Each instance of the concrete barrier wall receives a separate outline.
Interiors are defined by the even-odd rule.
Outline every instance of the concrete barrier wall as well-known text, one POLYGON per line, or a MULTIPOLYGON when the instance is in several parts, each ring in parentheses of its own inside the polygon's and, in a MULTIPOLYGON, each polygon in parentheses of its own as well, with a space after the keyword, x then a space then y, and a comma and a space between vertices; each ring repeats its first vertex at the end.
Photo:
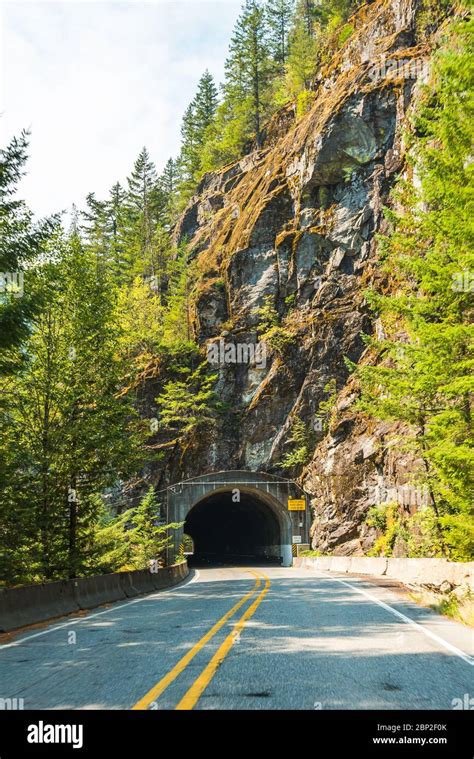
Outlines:
POLYGON ((71 613, 80 609, 71 581, 60 581, 50 583, 26 586, 10 589, 0 589, 0 631, 7 631, 30 624, 43 621, 51 618, 71 613))
POLYGON ((120 577, 121 573, 114 574, 100 575, 71 580, 74 586, 75 595, 80 609, 86 609, 93 608, 102 604, 124 599, 126 596, 121 584, 120 577))
POLYGON ((424 558, 418 559, 371 557, 356 557, 323 556, 321 557, 299 557, 294 559, 294 566, 321 571, 379 576, 385 576, 399 581, 406 584, 421 585, 436 588, 449 585, 453 588, 464 587, 474 590, 474 562, 463 563, 451 562, 445 559, 424 558))
POLYGON ((159 573, 152 573, 155 588, 157 590, 173 586, 184 580, 189 575, 189 568, 186 561, 181 563, 160 569, 159 573))
POLYGON ((189 572, 187 562, 182 563, 159 569, 156 573, 145 570, 122 572, 27 586, 9 589, 0 589, 0 632, 7 632, 18 628, 82 610, 87 609, 173 586, 186 578, 189 572))
POLYGON ((148 570, 136 570, 138 571, 120 572, 120 579, 121 585, 127 597, 133 597, 141 594, 153 592, 155 589, 152 573, 148 570))

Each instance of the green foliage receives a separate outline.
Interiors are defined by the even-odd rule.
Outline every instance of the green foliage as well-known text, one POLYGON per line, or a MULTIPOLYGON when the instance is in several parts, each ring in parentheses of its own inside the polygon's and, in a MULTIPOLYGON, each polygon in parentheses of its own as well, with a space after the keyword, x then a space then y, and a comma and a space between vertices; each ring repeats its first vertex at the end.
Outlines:
POLYGON ((268 108, 268 98, 269 86, 272 75, 272 66, 263 7, 254 0, 245 0, 242 10, 235 27, 229 50, 229 56, 226 62, 226 79, 224 92, 231 101, 240 100, 246 103, 249 111, 251 131, 244 138, 254 138, 259 146, 261 141, 261 128, 262 120, 268 108))
POLYGON ((280 326, 274 326, 262 335, 262 340, 269 345, 271 349, 275 350, 279 354, 283 356, 291 345, 293 345, 295 339, 291 332, 280 326))
MULTIPOLYGON (((297 97, 304 91, 310 91, 311 83, 316 72, 317 62, 317 41, 313 32, 309 32, 305 23, 297 23, 290 36, 290 46, 287 65, 285 75, 284 86, 286 94, 289 99, 297 97)), ((302 98, 307 100, 307 95, 302 98)))
POLYGON ((123 354, 130 357, 141 355, 151 356, 156 354, 163 339, 163 325, 165 309, 161 304, 161 300, 157 291, 153 288, 151 280, 138 276, 125 288, 120 288, 118 295, 118 312, 122 329, 122 333, 120 337, 120 346, 123 354))
POLYGON ((426 89, 425 98, 414 117, 411 154, 419 182, 401 181, 397 193, 398 210, 388 213, 393 232, 383 240, 382 249, 386 268, 392 279, 391 297, 373 295, 372 304, 382 316, 387 336, 385 340, 371 342, 381 359, 377 366, 358 369, 363 389, 361 408, 378 418, 403 421, 413 429, 413 441, 425 465, 425 481, 428 487, 442 540, 442 552, 455 560, 471 559, 474 551, 474 525, 471 496, 473 484, 472 423, 472 372, 474 364, 472 314, 472 271, 474 267, 473 222, 474 212, 472 146, 474 135, 474 104, 473 28, 471 20, 453 23, 447 43, 435 61, 432 87, 426 89))
POLYGON ((369 510, 366 521, 368 525, 373 527, 382 532, 377 538, 372 549, 368 552, 370 556, 391 556, 396 540, 400 536, 401 524, 401 517, 398 511, 398 507, 396 503, 383 504, 379 507, 373 507, 369 510))
MULTIPOLYGON (((247 0, 234 30, 219 104, 218 92, 209 72, 205 72, 183 119, 181 151, 177 159, 169 159, 160 177, 146 147, 141 152, 124 187, 117 182, 104 200, 89 193, 83 213, 74 215, 71 235, 61 232, 57 218, 35 224, 26 205, 14 196, 26 162, 27 134, 13 141, 0 154, 0 271, 25 273, 25 291, 20 299, 12 292, 0 292, 0 572, 3 582, 19 583, 145 566, 150 559, 162 556, 173 527, 156 525, 158 507, 152 489, 137 507, 119 513, 127 499, 113 495, 150 460, 149 440, 138 414, 143 398, 139 391, 150 377, 156 384, 159 446, 184 447, 217 424, 223 407, 216 394, 216 376, 202 360, 194 337, 192 313, 197 274, 184 245, 177 249, 170 237, 175 220, 205 171, 236 159, 263 140, 264 122, 281 103, 294 99, 298 118, 312 105, 314 81, 326 36, 331 35, 332 45, 344 44, 352 32, 347 16, 357 4, 348 0, 300 0, 294 10, 292 0, 269 0, 266 5, 247 0)), ((456 26, 436 68, 435 81, 415 119, 411 146, 422 188, 407 180, 398 187, 399 206, 387 214, 394 232, 382 242, 382 254, 395 285, 390 299, 372 293, 370 305, 382 315, 388 339, 373 344, 384 360, 376 367, 360 368, 363 391, 362 408, 381 418, 400 420, 412 426, 434 505, 410 517, 391 506, 368 516, 378 535, 375 551, 387 555, 402 541, 411 556, 446 554, 455 559, 471 558, 474 531, 469 499, 472 463, 471 445, 472 299, 472 247, 472 22, 456 26)), ((257 332, 283 358, 296 338, 282 323, 270 296, 260 310, 257 332)), ((308 461, 311 446, 305 424, 298 418, 291 429, 290 448, 280 466, 296 470, 308 461)), ((328 384, 319 410, 330 424, 337 387, 328 384)))
POLYGON ((324 387, 324 392, 327 396, 326 400, 320 402, 318 406, 318 415, 324 419, 324 430, 326 431, 335 417, 336 411, 335 406, 338 393, 336 380, 333 377, 324 387))
POLYGON ((167 229, 171 229, 177 219, 179 207, 178 196, 179 191, 180 171, 179 160, 174 160, 173 158, 169 158, 165 165, 163 172, 159 179, 160 186, 165 198, 164 212, 162 220, 163 226, 167 229))
MULTIPOLYGON (((185 245, 177 249, 171 241, 173 224, 205 171, 240 157, 250 146, 262 144, 264 123, 280 102, 296 97, 298 116, 307 110, 312 100, 311 81, 317 68, 317 37, 333 13, 329 0, 319 4, 306 0, 294 8, 293 0, 270 0, 264 5, 254 0, 246 0, 235 26, 225 70, 220 102, 212 76, 206 71, 183 118, 181 151, 177 159, 168 159, 160 177, 146 148, 142 149, 124 186, 116 182, 105 199, 89 192, 83 212, 74 211, 71 234, 65 235, 56 219, 34 224, 29 210, 14 195, 24 169, 28 141, 25 132, 0 154, 0 269, 7 272, 24 271, 27 284, 21 298, 10 292, 0 292, 0 509, 0 573, 10 583, 51 579, 133 564, 139 553, 131 548, 132 534, 138 535, 140 514, 115 516, 124 506, 123 498, 115 496, 105 510, 105 493, 121 492, 122 485, 139 472, 144 460, 150 460, 152 447, 189 445, 195 435, 217 423, 222 407, 215 392, 216 377, 201 360, 195 340, 192 311, 198 272, 188 259, 185 245), (149 444, 150 434, 137 414, 143 401, 139 391, 151 376, 158 389, 159 440, 149 444)), ((274 304, 267 298, 260 314, 259 332, 271 348, 284 357, 295 338, 281 323, 274 304)), ((290 465, 302 463, 308 452, 297 424, 290 465)), ((226 286, 217 279, 214 287, 226 286)))
POLYGON ((164 566, 166 559, 166 548, 171 545, 172 537, 172 531, 180 527, 180 523, 172 523, 165 525, 157 525, 159 510, 153 486, 148 491, 137 506, 128 510, 116 517, 111 516, 104 508, 95 536, 95 548, 98 556, 91 566, 91 572, 113 572, 148 568, 151 561, 157 560, 159 565, 164 566))
POLYGON ((265 11, 268 28, 268 32, 269 46, 272 59, 275 63, 279 74, 283 73, 288 56, 289 40, 289 36, 294 10, 294 0, 268 0, 265 6, 265 11))
POLYGON ((298 418, 293 423, 291 430, 291 435, 287 442, 291 444, 291 450, 286 454, 278 465, 284 469, 292 469, 306 464, 309 459, 311 452, 309 444, 309 438, 304 421, 298 418))
MULTIPOLYGON (((254 141, 261 147, 261 132, 263 119, 270 116, 272 84, 277 71, 275 62, 271 57, 271 47, 277 45, 280 58, 282 41, 276 43, 275 30, 270 40, 268 36, 267 18, 263 6, 254 0, 245 0, 241 13, 236 23, 230 45, 228 58, 225 65, 225 82, 223 86, 223 101, 218 108, 215 121, 209 128, 207 134, 207 142, 204 147, 202 166, 204 170, 209 170, 239 157, 247 145, 254 141)), ((286 26, 282 36, 286 39, 286 26)))
POLYGON ((251 124, 250 105, 248 99, 232 99, 228 96, 218 107, 215 120, 207 130, 206 139, 202 152, 201 165, 203 172, 210 171, 233 161, 240 157, 248 143, 248 138, 251 133, 251 124))
POLYGON ((366 520, 367 525, 376 529, 383 532, 386 530, 387 524, 387 504, 378 505, 370 507, 367 513, 366 520))
POLYGON ((263 305, 255 311, 259 320, 257 328, 257 333, 262 341, 264 342, 279 354, 283 356, 287 350, 289 346, 293 344, 294 338, 290 331, 280 324, 280 318, 275 306, 273 296, 267 295, 264 299, 263 305))
POLYGON ((297 96, 296 115, 298 119, 302 117, 311 107, 313 103, 315 98, 315 94, 311 90, 304 89, 299 92, 297 96))
POLYGON ((58 222, 57 217, 34 224, 32 214, 23 201, 15 197, 24 169, 27 158, 28 142, 28 133, 23 131, 19 138, 13 138, 9 145, 0 152, 0 372, 11 372, 16 370, 22 362, 21 344, 27 337, 31 328, 31 320, 38 305, 33 294, 33 290, 28 281, 28 272, 24 271, 41 255, 53 234, 58 222))
POLYGON ((434 557, 438 557, 442 555, 443 551, 442 537, 439 530, 437 517, 434 511, 431 507, 426 507, 418 511, 407 520, 406 529, 406 539, 408 556, 413 558, 434 557))
POLYGON ((160 412, 160 421, 162 425, 181 436, 196 430, 213 424, 223 407, 214 389, 218 374, 208 374, 208 362, 203 362, 193 371, 186 369, 181 370, 182 379, 170 381, 165 386, 157 401, 160 412))
POLYGON ((226 74, 222 89, 222 99, 207 130, 201 152, 200 172, 213 170, 237 159, 254 146, 260 147, 262 143, 263 124, 277 108, 292 100, 296 101, 296 114, 298 119, 310 108, 313 98, 312 84, 318 69, 320 53, 325 44, 328 28, 340 36, 334 42, 334 46, 343 44, 353 31, 352 27, 343 23, 358 3, 351 0, 301 0, 295 4, 293 0, 268 0, 264 5, 254 0, 246 0, 235 27, 226 64, 226 74))
POLYGON ((345 24, 340 31, 338 37, 338 44, 341 48, 345 43, 352 35, 355 31, 353 26, 350 24, 345 24))
POLYGON ((319 557, 323 555, 320 550, 307 550, 299 552, 298 556, 301 557, 305 557, 314 558, 319 557))
POLYGON ((369 509, 366 519, 368 526, 375 528, 379 534, 376 539, 373 548, 369 551, 369 555, 391 557, 396 544, 401 544, 404 555, 410 558, 440 557, 443 552, 443 545, 439 535, 437 516, 431 507, 425 507, 410 516, 395 503, 385 503, 378 506, 374 506, 369 509))
MULTIPOLYGON (((143 528, 139 510, 133 517, 135 527, 131 531, 128 516, 113 517, 114 510, 123 506, 122 498, 106 512, 103 501, 107 490, 120 491, 122 483, 137 473, 150 454, 145 448, 150 429, 138 418, 136 390, 142 373, 159 364, 165 385, 178 376, 184 388, 197 389, 195 414, 184 426, 186 433, 201 425, 206 417, 206 403, 212 406, 211 379, 200 379, 195 367, 199 352, 191 333, 190 304, 194 275, 183 247, 177 250, 170 242, 169 224, 176 207, 176 167, 171 161, 160 178, 145 148, 136 161, 125 191, 117 182, 104 202, 89 193, 83 214, 74 213, 71 235, 65 235, 50 222, 33 229, 29 213, 20 201, 5 203, 2 219, 11 252, 20 247, 28 264, 28 305, 22 317, 26 322, 6 349, 17 357, 16 374, 4 372, 0 377, 0 575, 4 582, 13 583, 47 580, 144 563, 143 556, 133 542, 143 528)), ((26 138, 4 162, 5 196, 14 193, 8 182, 18 174, 25 158, 26 138)), ((166 420, 177 419, 186 404, 168 408, 166 420)), ((6 313, 10 295, 2 299, 0 317, 6 313)), ((147 552, 146 543, 140 538, 141 550, 147 552)))
MULTIPOLYGON (((453 0, 423 0, 423 2, 417 18, 417 35, 419 39, 423 40, 427 37, 434 26, 451 13, 453 8, 453 0)), ((463 3, 467 7, 469 7, 469 0, 463 3)))
POLYGON ((206 70, 199 82, 196 95, 185 112, 181 128, 182 142, 178 164, 180 201, 182 205, 193 193, 202 172, 202 153, 209 129, 215 118, 218 102, 218 91, 211 74, 206 70))
POLYGON ((255 310, 255 314, 259 319, 257 330, 261 335, 279 324, 279 316, 275 306, 273 296, 269 295, 264 297, 262 306, 255 310))
POLYGON ((7 474, 0 480, 0 500, 2 512, 2 576, 16 582, 32 576, 50 579, 67 575, 75 576, 85 570, 91 550, 93 526, 97 517, 97 495, 117 480, 130 475, 139 463, 140 426, 129 397, 121 393, 122 366, 117 351, 119 328, 116 321, 114 290, 106 268, 99 266, 93 253, 83 247, 74 233, 70 239, 56 240, 54 256, 31 273, 31 283, 42 306, 24 350, 27 357, 23 370, 14 377, 1 379, 2 396, 7 402, 0 408, 1 454, 7 474))

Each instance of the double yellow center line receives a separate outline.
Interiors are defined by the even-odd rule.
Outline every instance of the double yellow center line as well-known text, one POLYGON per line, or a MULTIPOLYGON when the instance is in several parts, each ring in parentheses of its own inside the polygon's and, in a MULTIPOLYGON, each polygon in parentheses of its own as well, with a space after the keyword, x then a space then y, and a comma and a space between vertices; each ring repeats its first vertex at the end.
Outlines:
POLYGON ((225 614, 213 625, 210 629, 178 662, 173 668, 132 707, 133 710, 146 710, 152 702, 156 701, 171 683, 179 676, 198 653, 237 612, 241 607, 257 593, 260 588, 263 579, 266 583, 251 605, 246 609, 232 630, 219 647, 208 663, 176 706, 177 710, 192 710, 214 676, 218 668, 228 654, 247 621, 253 616, 268 590, 270 586, 270 580, 264 575, 260 576, 252 570, 248 570, 257 578, 255 584, 251 591, 247 593, 225 614))

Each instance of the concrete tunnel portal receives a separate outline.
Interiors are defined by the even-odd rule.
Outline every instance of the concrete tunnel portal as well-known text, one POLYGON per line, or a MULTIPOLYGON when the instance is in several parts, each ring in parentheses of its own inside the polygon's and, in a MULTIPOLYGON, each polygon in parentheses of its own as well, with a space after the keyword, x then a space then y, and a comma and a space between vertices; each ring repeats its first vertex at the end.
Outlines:
POLYGON ((174 533, 173 545, 168 550, 168 563, 172 563, 183 548, 186 534, 193 540, 193 563, 241 564, 255 562, 269 562, 291 567, 296 545, 308 543, 310 522, 307 500, 303 490, 295 482, 265 473, 240 470, 232 470, 203 475, 177 483, 167 488, 166 499, 166 523, 177 522, 182 526, 174 533))

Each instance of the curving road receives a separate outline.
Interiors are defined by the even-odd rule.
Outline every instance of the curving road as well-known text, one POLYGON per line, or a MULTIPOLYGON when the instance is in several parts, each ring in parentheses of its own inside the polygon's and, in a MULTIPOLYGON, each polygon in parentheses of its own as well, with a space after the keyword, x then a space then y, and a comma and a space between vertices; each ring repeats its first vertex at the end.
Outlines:
POLYGON ((24 709, 453 709, 453 701, 473 692, 473 631, 408 601, 400 592, 357 577, 324 574, 295 568, 241 567, 198 569, 186 583, 172 589, 120 603, 20 634, 13 642, 0 646, 0 698, 24 698, 24 709))

